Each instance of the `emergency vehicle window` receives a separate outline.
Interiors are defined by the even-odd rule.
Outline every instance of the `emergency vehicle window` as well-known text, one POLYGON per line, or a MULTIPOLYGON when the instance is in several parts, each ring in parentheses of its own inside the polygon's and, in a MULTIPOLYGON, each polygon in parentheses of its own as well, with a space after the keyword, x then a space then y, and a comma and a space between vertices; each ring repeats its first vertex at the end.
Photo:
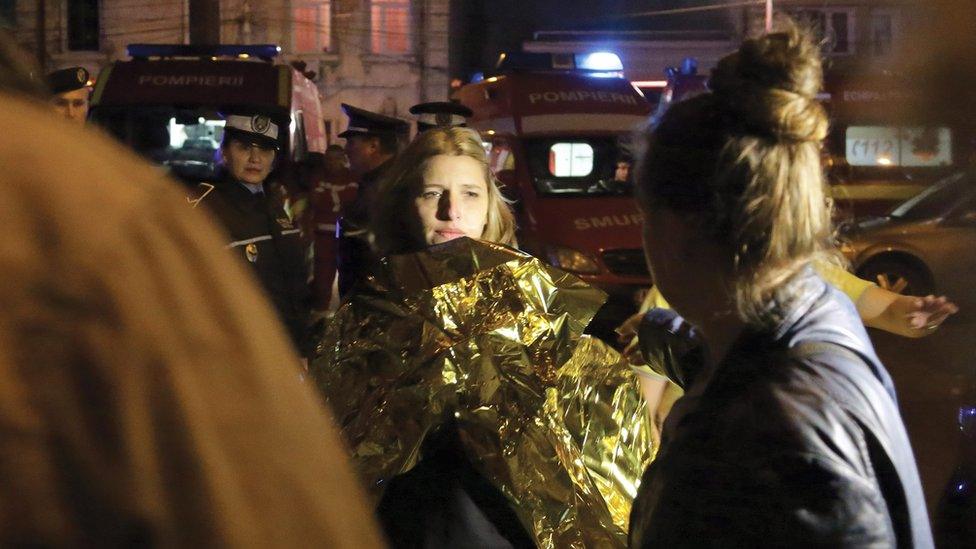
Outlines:
POLYGON ((527 162, 537 190, 544 195, 577 195, 628 194, 632 192, 631 160, 629 139, 625 137, 581 137, 568 138, 528 139, 525 143, 527 162))
POLYGON ((195 118, 171 117, 168 122, 169 148, 164 151, 148 151, 155 161, 165 165, 178 177, 193 179, 206 179, 214 177, 216 172, 215 155, 223 138, 224 120, 200 116, 195 118))
POLYGON ((945 127, 899 127, 877 126, 849 126, 845 133, 845 156, 847 163, 853 166, 875 166, 928 167, 947 166, 952 164, 952 137, 950 129, 945 127))
POLYGON ((95 113, 94 120, 106 128, 119 139, 153 162, 166 167, 172 175, 189 182, 209 180, 216 176, 216 152, 223 138, 224 122, 215 111, 206 109, 188 109, 134 107, 118 109, 102 109, 95 113))
POLYGON ((593 172, 594 154, 593 147, 587 143, 555 143, 550 147, 549 156, 549 173, 557 177, 584 177, 593 172))
POLYGON ((502 141, 496 141, 492 143, 485 143, 489 161, 489 165, 493 173, 497 174, 503 171, 515 169, 515 158, 509 143, 502 141))

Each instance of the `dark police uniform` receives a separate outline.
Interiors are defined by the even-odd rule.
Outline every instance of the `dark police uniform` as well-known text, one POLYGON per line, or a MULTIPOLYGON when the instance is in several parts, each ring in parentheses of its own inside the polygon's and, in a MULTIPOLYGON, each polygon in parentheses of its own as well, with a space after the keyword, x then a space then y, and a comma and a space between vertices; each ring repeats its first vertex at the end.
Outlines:
MULTIPOLYGON (((287 214, 280 194, 266 182, 260 192, 255 192, 226 173, 224 177, 214 183, 200 183, 195 204, 204 204, 213 213, 231 236, 227 248, 251 266, 276 309, 298 350, 304 354, 308 351, 307 329, 310 307, 310 293, 306 263, 306 245, 301 236, 299 227, 287 214)), ((265 121, 258 121, 257 128, 264 128, 265 121)), ((247 134, 239 135, 247 140, 247 134)), ((233 128, 228 120, 228 128, 233 128)))
MULTIPOLYGON (((377 262, 368 241, 369 215, 377 192, 379 182, 392 163, 391 159, 378 167, 362 175, 358 183, 358 191, 355 199, 338 220, 338 233, 337 260, 339 294, 344 297, 374 269, 377 262)), ((345 104, 341 105, 349 120, 348 128, 338 136, 345 139, 355 135, 372 136, 405 136, 409 127, 405 121, 371 112, 345 104)))

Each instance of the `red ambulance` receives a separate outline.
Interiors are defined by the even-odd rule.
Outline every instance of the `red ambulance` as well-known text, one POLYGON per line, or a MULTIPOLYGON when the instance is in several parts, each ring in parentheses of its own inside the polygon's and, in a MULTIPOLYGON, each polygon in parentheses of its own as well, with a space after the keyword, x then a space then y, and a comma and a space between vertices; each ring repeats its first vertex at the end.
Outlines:
POLYGON ((899 203, 917 194, 932 183, 957 170, 968 162, 972 147, 964 121, 953 119, 949 116, 936 116, 922 106, 925 99, 919 86, 908 76, 890 72, 832 70, 825 75, 825 92, 821 95, 831 117, 831 129, 825 144, 825 157, 833 198, 845 217, 883 214, 899 203))
POLYGON ((153 44, 128 46, 129 60, 113 62, 100 73, 92 98, 91 120, 150 160, 166 168, 170 174, 192 186, 216 177, 216 153, 223 136, 222 112, 238 112, 268 115, 285 131, 277 164, 269 179, 280 183, 287 193, 291 214, 299 220, 310 242, 314 236, 316 252, 316 287, 326 294, 315 296, 318 302, 326 302, 334 273, 334 223, 341 204, 330 202, 348 199, 348 190, 344 178, 330 172, 323 159, 327 144, 318 90, 313 82, 292 66, 274 61, 281 49, 274 45, 234 45, 200 46, 153 44), (304 208, 311 200, 317 208, 313 218, 304 208))
POLYGON ((313 155, 325 153, 326 141, 317 88, 310 80, 289 65, 274 63, 280 48, 273 45, 233 46, 206 46, 135 44, 127 47, 131 60, 113 62, 100 72, 92 98, 91 119, 143 155, 168 168, 173 175, 190 183, 214 177, 214 154, 222 138, 223 122, 218 113, 231 110, 269 115, 280 127, 289 128, 284 137, 283 153, 277 169, 291 173, 303 167, 313 155))
POLYGON ((630 170, 633 160, 631 146, 633 133, 646 123, 651 107, 633 84, 622 77, 620 62, 612 54, 596 53, 584 55, 518 54, 502 56, 497 75, 460 88, 454 98, 474 111, 468 125, 480 131, 489 152, 491 167, 504 186, 503 192, 514 200, 520 248, 607 291, 612 296, 594 323, 597 335, 612 337, 611 329, 635 308, 635 301, 650 284, 641 244, 641 218, 634 201, 630 170))

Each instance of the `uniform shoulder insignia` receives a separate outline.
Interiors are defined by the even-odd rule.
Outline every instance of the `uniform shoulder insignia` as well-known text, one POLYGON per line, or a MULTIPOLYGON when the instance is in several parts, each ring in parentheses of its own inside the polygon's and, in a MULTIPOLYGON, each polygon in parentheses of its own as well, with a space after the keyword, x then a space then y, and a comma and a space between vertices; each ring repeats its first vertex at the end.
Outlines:
POLYGON ((201 201, 215 189, 214 185, 207 183, 199 183, 191 195, 186 197, 187 202, 191 204, 194 209, 201 201))

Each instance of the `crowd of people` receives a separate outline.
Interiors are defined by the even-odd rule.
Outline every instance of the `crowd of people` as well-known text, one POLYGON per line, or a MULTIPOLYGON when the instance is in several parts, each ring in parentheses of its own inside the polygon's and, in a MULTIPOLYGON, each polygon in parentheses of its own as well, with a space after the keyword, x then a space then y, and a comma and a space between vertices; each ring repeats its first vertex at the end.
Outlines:
POLYGON ((0 261, 9 281, 0 292, 0 364, 3 376, 0 539, 11 544, 415 547, 934 546, 915 460, 897 405, 896 388, 868 339, 865 324, 910 337, 927 336, 958 309, 944 297, 902 297, 851 276, 836 250, 819 149, 829 122, 816 97, 823 83, 819 49, 807 32, 786 21, 780 30, 747 40, 714 69, 707 92, 676 103, 639 136, 640 145, 626 166, 644 222, 641 235, 654 286, 641 312, 620 327, 622 353, 581 334, 600 302, 584 284, 519 251, 511 205, 501 193, 478 133, 463 126, 470 112, 453 103, 418 105, 418 132, 403 148, 407 122, 346 105, 345 149, 327 157, 320 194, 354 191, 318 222, 297 219, 269 179, 279 153, 279 125, 262 114, 226 112, 218 178, 185 197, 163 175, 103 136, 73 123, 86 119, 89 74, 81 68, 48 74, 50 112, 14 51, 3 47, 0 113, 9 125, 37 131, 0 134, 6 201, 0 202, 0 261), (319 270, 337 271, 335 312, 328 314, 331 272, 310 295, 307 247, 310 234, 328 257, 319 270), (84 173, 89 185, 70 184, 75 173, 84 173), (313 308, 325 323, 314 330, 313 308), (60 150, 54 162, 41 151, 60 150))

